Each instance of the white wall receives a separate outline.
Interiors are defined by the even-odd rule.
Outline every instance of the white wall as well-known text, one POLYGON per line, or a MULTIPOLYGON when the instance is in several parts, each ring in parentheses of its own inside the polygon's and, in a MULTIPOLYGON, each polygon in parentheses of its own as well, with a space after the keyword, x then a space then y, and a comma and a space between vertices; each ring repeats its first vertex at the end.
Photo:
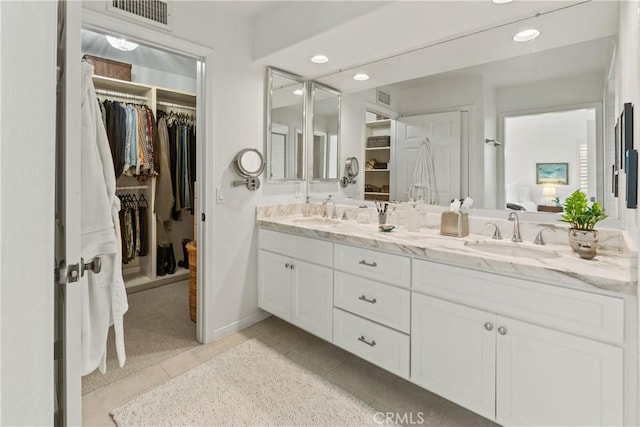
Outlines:
MULTIPOLYGON (((640 97, 638 92, 639 88, 638 75, 639 71, 638 60, 638 9, 640 2, 636 1, 625 1, 620 3, 620 24, 616 76, 617 87, 615 104, 617 117, 619 117, 624 103, 631 101, 634 105, 634 123, 638 124, 638 118, 640 117, 639 106, 640 97)), ((639 235, 640 213, 636 210, 626 209, 625 194, 626 188, 625 184, 626 174, 620 176, 619 212, 623 225, 632 241, 637 245, 639 241, 639 235)), ((640 147, 640 137, 637 125, 634 130, 634 148, 640 147)))
POLYGON ((535 83, 497 88, 497 114, 516 111, 531 110, 595 102, 602 102, 603 93, 606 81, 606 75, 599 73, 589 73, 578 75, 535 83))
POLYGON ((0 80, 2 88, 1 105, 0 144, 0 204, 1 210, 0 277, 2 296, 0 307, 1 367, 1 414, 0 425, 53 425, 53 296, 54 292, 53 273, 54 190, 55 104, 56 2, 42 2, 0 2, 0 80))

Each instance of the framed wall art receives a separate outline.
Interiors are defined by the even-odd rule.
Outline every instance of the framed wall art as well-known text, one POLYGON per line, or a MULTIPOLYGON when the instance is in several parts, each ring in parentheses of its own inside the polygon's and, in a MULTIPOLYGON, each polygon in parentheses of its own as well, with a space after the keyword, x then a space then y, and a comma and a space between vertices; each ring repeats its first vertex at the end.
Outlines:
POLYGON ((548 185, 552 184, 559 185, 568 185, 569 182, 568 177, 568 163, 536 163, 536 184, 541 185, 548 185))

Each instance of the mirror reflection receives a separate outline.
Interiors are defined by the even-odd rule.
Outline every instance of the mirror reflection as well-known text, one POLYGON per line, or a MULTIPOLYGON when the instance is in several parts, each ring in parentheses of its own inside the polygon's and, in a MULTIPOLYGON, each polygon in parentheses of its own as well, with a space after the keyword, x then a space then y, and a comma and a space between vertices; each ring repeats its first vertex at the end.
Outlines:
POLYGON ((392 96, 388 107, 376 102, 376 89, 344 94, 344 102, 363 104, 363 121, 343 126, 364 128, 361 146, 365 162, 365 179, 364 198, 405 201, 415 195, 427 176, 434 187, 425 202, 447 206, 451 199, 472 196, 478 207, 505 209, 509 203, 527 211, 558 212, 556 197, 562 201, 577 188, 614 210, 615 204, 611 191, 610 178, 605 172, 612 162, 613 130, 614 122, 605 122, 604 105, 613 101, 607 96, 615 82, 609 78, 612 68, 616 36, 609 36, 401 82, 379 87, 392 96), (550 184, 536 182, 537 164, 567 163, 567 181, 550 184), (391 136, 389 154, 383 153, 371 138, 384 133, 391 136), (393 125, 379 121, 380 111, 391 117, 393 125), (429 144, 428 159, 419 162, 425 144, 429 144), (383 133, 376 126, 383 125, 383 133))
POLYGON ((338 179, 339 167, 339 140, 340 118, 340 92, 314 82, 311 82, 313 101, 312 99, 313 113, 313 137, 311 141, 309 150, 310 154, 310 168, 312 180, 317 181, 333 181, 338 179))
POLYGON ((302 134, 304 118, 304 82, 297 76, 269 67, 269 86, 267 106, 268 114, 267 123, 268 180, 274 181, 304 180, 304 148, 302 134))

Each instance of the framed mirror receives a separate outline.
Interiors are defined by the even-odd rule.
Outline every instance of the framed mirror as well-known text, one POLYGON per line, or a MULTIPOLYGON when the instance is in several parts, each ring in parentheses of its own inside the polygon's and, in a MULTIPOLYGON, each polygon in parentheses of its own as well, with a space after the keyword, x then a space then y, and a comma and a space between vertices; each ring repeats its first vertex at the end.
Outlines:
POLYGON ((312 131, 309 137, 309 167, 311 181, 338 181, 339 175, 340 125, 340 115, 341 95, 339 91, 324 85, 310 81, 312 116, 312 131))
POLYGON ((265 149, 267 154, 267 180, 272 181, 304 181, 304 142, 300 132, 304 127, 305 83, 301 77, 269 66, 267 72, 266 145, 265 149))

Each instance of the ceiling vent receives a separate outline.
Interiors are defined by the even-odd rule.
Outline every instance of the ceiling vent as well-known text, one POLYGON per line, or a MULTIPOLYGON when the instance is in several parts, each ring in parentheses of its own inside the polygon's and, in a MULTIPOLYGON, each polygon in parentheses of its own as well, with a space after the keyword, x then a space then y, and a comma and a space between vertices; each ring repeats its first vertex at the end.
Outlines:
POLYGON ((169 30, 171 29, 171 13, 169 1, 159 0, 108 0, 108 9, 125 16, 131 19, 158 27, 169 30))
POLYGON ((391 103, 391 94, 380 89, 376 89, 376 100, 378 104, 381 104, 386 106, 389 107, 391 103))

